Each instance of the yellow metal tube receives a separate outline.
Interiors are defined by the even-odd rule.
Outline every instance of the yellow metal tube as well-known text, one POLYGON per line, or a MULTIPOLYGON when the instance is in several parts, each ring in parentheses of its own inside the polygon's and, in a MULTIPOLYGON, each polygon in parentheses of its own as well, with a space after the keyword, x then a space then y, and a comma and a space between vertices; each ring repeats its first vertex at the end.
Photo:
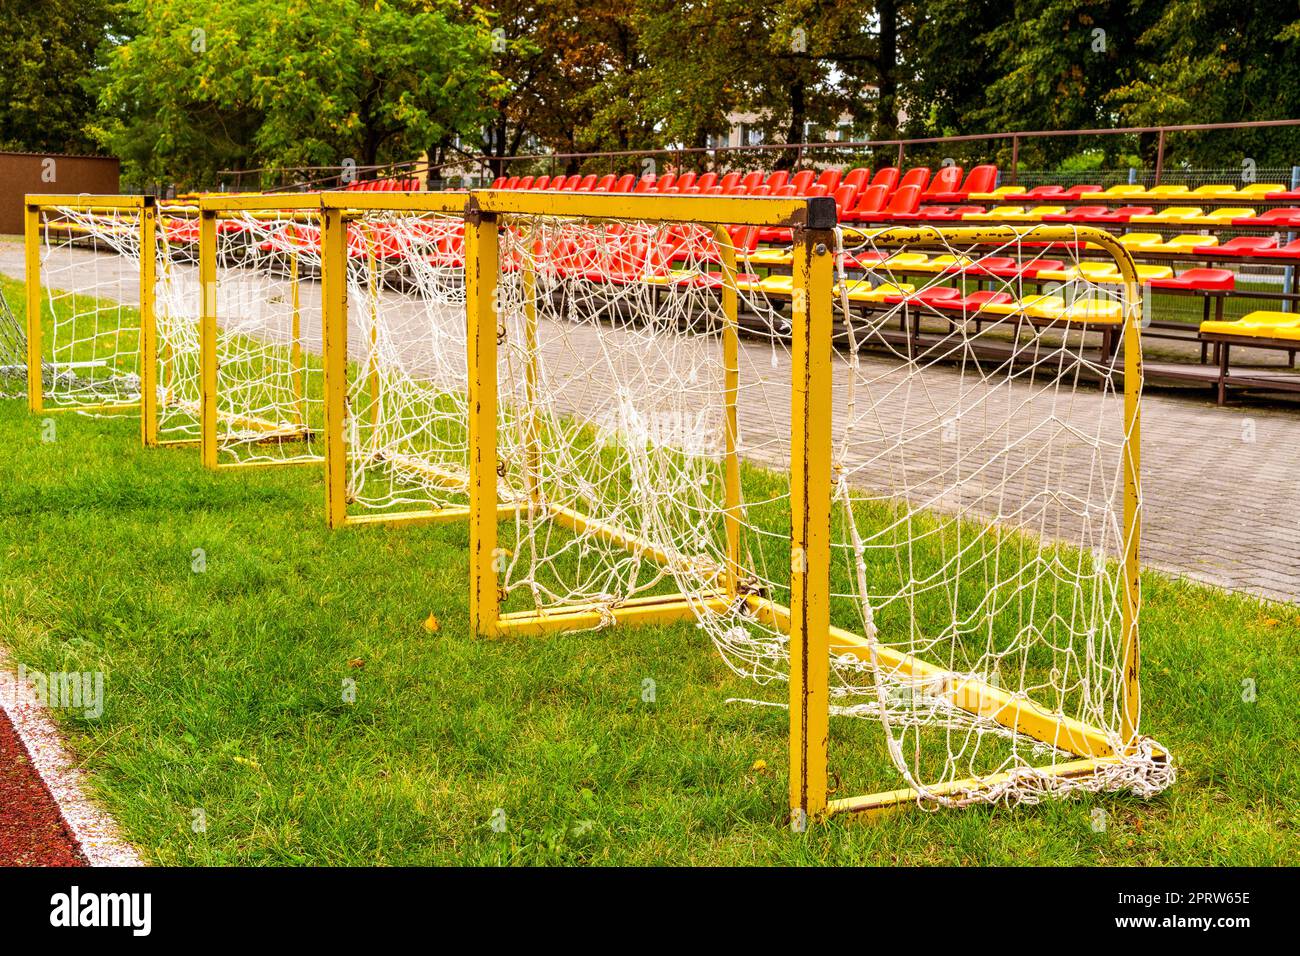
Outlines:
POLYGON ((714 230, 722 268, 721 301, 724 325, 722 337, 724 376, 723 400, 724 406, 724 519, 727 561, 726 574, 726 593, 733 598, 737 595, 742 572, 741 555, 742 506, 740 465, 738 451, 739 336, 738 321, 738 297, 736 284, 737 264, 736 251, 726 228, 718 225, 714 230))
POLYGON ((218 380, 217 355, 217 253, 216 218, 214 213, 205 211, 201 214, 199 236, 199 277, 201 294, 200 343, 200 387, 201 459, 205 467, 218 468, 218 446, 217 384, 218 380))
POLYGON ((139 336, 140 385, 141 439, 144 447, 156 447, 158 442, 158 348, 156 311, 157 218, 155 206, 150 202, 142 208, 140 216, 140 248, 139 279, 140 283, 139 336))
POLYGON ((43 340, 40 253, 41 225, 41 206, 29 203, 24 210, 24 226, 27 327, 27 374, 28 404, 31 412, 38 413, 43 410, 43 387, 42 364, 43 340))
POLYGON ((791 604, 789 636, 790 802, 793 824, 802 826, 825 810, 827 797, 827 754, 829 727, 829 646, 831 465, 832 449, 832 390, 831 386, 833 257, 830 251, 832 235, 827 231, 800 230, 795 248, 792 339, 791 604))
POLYGON ((322 318, 323 326, 326 510, 327 523, 330 528, 342 527, 347 521, 347 466, 344 434, 347 410, 347 262, 346 225, 341 210, 328 208, 322 212, 322 318))
POLYGON ((497 370, 497 286, 499 274, 499 240, 496 217, 468 209, 465 236, 469 419, 468 428, 470 455, 470 599, 471 633, 486 636, 496 636, 499 607, 497 568, 497 370))

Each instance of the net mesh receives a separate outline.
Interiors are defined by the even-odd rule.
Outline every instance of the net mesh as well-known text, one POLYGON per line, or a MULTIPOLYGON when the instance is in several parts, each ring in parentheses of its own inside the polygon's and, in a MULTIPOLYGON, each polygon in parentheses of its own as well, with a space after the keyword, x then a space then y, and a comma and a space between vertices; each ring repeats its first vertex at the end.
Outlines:
POLYGON ((26 331, 10 306, 4 290, 0 287, 0 398, 25 398, 27 385, 26 377, 27 345, 26 331))
POLYGON ((42 297, 42 372, 44 401, 47 406, 71 408, 138 403, 141 385, 139 359, 139 267, 142 211, 138 209, 87 209, 64 207, 42 207, 39 228, 39 254, 42 297))
POLYGON ((468 476, 467 393, 465 333, 464 229, 462 216, 385 211, 357 214, 348 225, 349 362, 347 414, 343 433, 347 455, 347 500, 359 510, 380 514, 398 509, 436 510, 464 502, 468 476))
MULTIPOLYGON (((216 225, 217 407, 218 459, 223 464, 267 464, 317 462, 323 457, 323 367, 321 362, 320 215, 304 209, 222 213, 216 225)), ((182 333, 175 342, 178 352, 189 345, 182 333)), ((184 307, 178 326, 190 327, 184 307)))

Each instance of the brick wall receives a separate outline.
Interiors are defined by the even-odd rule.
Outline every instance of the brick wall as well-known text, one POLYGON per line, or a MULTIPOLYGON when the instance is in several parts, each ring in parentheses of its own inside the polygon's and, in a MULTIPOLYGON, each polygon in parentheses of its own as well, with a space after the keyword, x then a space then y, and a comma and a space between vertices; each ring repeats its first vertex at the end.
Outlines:
POLYGON ((21 234, 23 230, 23 199, 26 194, 77 194, 81 193, 116 194, 119 190, 120 161, 113 158, 0 152, 0 234, 21 234))

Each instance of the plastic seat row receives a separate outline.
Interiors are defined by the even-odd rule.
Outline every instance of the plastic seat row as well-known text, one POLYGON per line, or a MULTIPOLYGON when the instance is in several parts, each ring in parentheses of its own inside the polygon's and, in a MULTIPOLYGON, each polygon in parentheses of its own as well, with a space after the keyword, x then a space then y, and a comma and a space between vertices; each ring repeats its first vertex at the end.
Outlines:
MULTIPOLYGON (((980 291, 965 295, 957 288, 929 286, 919 291, 912 284, 891 282, 873 283, 866 279, 857 279, 835 286, 834 293, 856 303, 894 305, 913 303, 945 311, 1001 317, 1019 315, 1032 319, 1110 325, 1121 324, 1123 316, 1122 304, 1117 301, 1103 298, 1077 298, 1069 302, 1062 296, 1050 294, 1034 294, 1017 299, 1009 293, 998 291, 980 291)), ((770 276, 748 283, 747 287, 773 296, 793 296, 793 278, 789 276, 770 276)))
POLYGON ((347 184, 344 188, 345 191, 419 191, 421 188, 419 179, 414 178, 409 179, 393 179, 358 181, 347 184))
POLYGON ((1068 187, 1057 185, 1045 185, 1027 189, 1016 186, 1005 186, 970 197, 974 199, 996 201, 1024 201, 1060 199, 1076 200, 1095 196, 1098 200, 1109 199, 1135 200, 1146 199, 1165 201, 1181 197, 1238 198, 1256 200, 1282 201, 1294 199, 1300 200, 1300 191, 1289 190, 1281 184, 1266 184, 1252 183, 1239 188, 1228 184, 1208 184, 1193 189, 1185 185, 1162 185, 1149 188, 1134 184, 1120 184, 1105 188, 1098 185, 1079 185, 1068 187))

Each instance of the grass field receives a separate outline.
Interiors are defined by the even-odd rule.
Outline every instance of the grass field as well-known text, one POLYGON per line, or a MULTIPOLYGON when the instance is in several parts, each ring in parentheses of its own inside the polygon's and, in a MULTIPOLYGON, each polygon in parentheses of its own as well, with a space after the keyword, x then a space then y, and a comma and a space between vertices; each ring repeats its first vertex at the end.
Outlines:
MULTIPOLYGON (((1298 612, 1151 575, 1145 580, 1144 728, 1171 748, 1182 768, 1178 784, 1153 802, 1108 796, 1028 808, 903 814, 871 824, 839 819, 800 836, 784 830, 786 714, 724 702, 755 690, 728 671, 696 628, 681 626, 492 642, 468 636, 465 527, 325 530, 319 467, 209 474, 191 449, 140 450, 135 420, 56 416, 54 441, 18 401, 0 402, 0 642, 32 670, 106 672, 105 710, 98 720, 58 713, 98 795, 149 861, 170 864, 692 863, 1247 864, 1294 862, 1300 855, 1295 694, 1300 626, 1298 612), (656 683, 655 703, 641 701, 646 677, 656 683), (1095 807, 1108 811, 1105 831, 1093 830, 1095 807), (1246 679, 1259 688, 1253 703, 1242 700, 1246 679), (344 701, 344 681, 356 681, 355 703, 344 701), (441 626, 431 633, 422 623, 432 611, 441 626), (195 549, 202 549, 207 568, 195 571, 195 549)), ((856 782, 875 761, 872 724, 833 728, 832 769, 856 782)))

